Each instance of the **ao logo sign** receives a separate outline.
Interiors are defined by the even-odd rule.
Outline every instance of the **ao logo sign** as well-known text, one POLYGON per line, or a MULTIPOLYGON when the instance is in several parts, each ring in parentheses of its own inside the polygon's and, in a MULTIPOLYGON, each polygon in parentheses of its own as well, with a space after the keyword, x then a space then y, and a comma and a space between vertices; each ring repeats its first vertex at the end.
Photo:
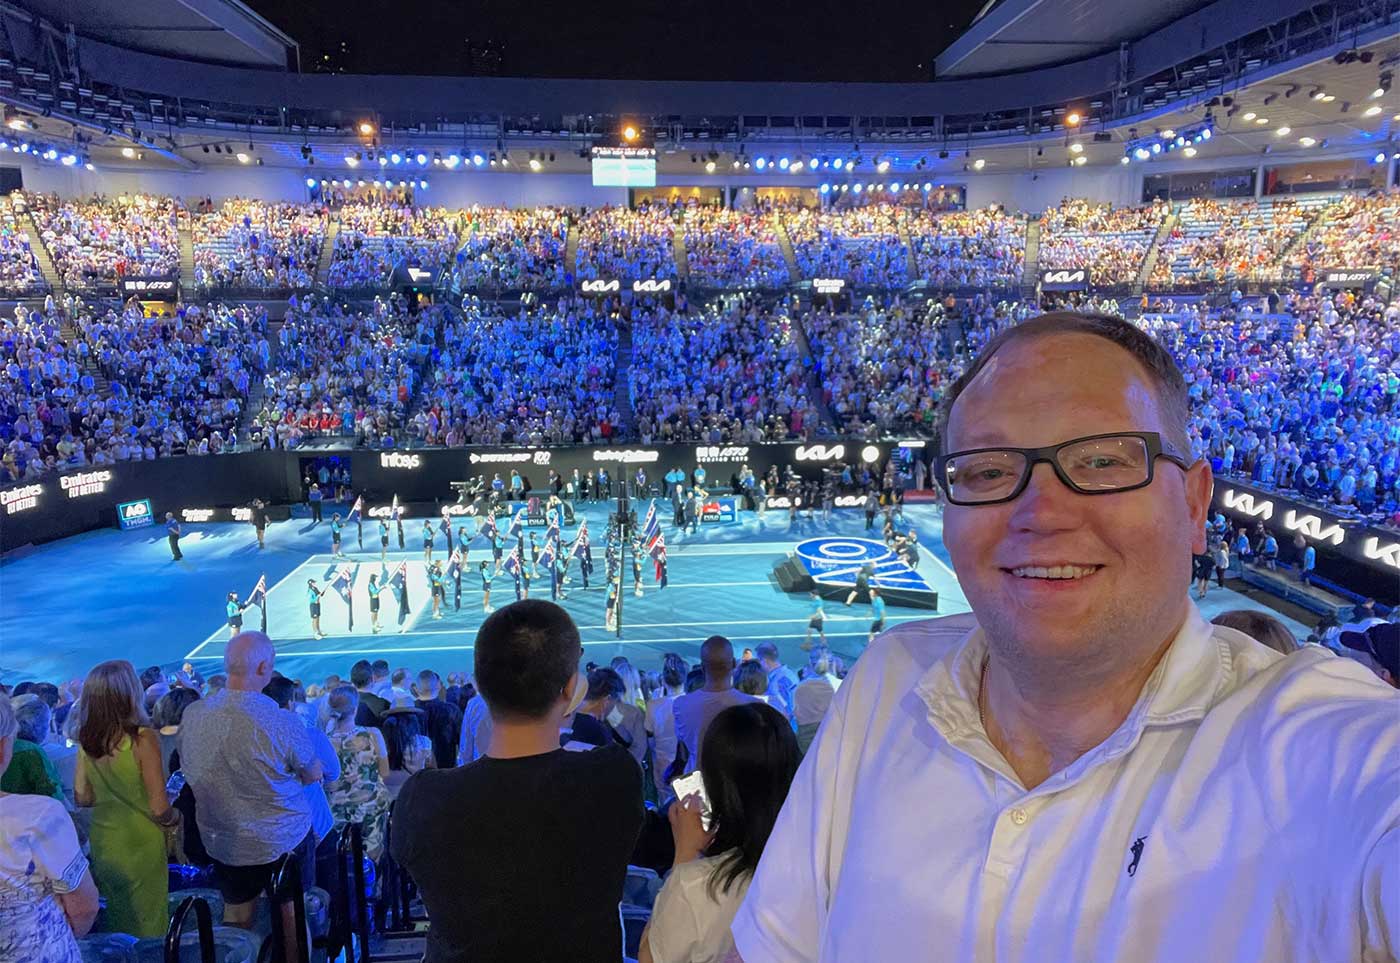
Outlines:
POLYGON ((1305 537, 1318 541, 1330 541, 1335 546, 1341 545, 1345 538, 1345 532, 1340 526, 1334 523, 1324 528, 1322 520, 1317 515, 1305 515, 1299 516, 1296 511, 1290 509, 1284 515, 1284 526, 1291 531, 1301 532, 1305 537))
POLYGON ((614 279, 609 281, 605 280, 599 280, 583 281, 581 285, 581 289, 583 293, 605 293, 618 292, 620 289, 620 282, 614 279))
POLYGON ((421 465, 421 455, 408 455, 396 452, 389 453, 381 453, 380 460, 381 467, 393 469, 418 469, 421 465))
POLYGON ((870 539, 824 537, 805 540, 796 546, 795 552, 802 565, 815 580, 824 584, 854 587, 858 574, 863 567, 870 566, 873 570, 869 580, 871 586, 882 589, 893 588, 930 592, 934 591, 926 580, 884 544, 870 539))
POLYGON ((798 446, 795 453, 796 461, 829 461, 838 460, 845 457, 845 450, 844 445, 839 444, 832 446, 815 445, 809 446, 798 446))
POLYGON ((1274 512, 1274 503, 1269 499, 1256 504, 1254 497, 1250 492, 1241 492, 1231 489, 1225 492, 1222 498, 1225 507, 1242 513, 1251 517, 1261 517, 1266 520, 1271 520, 1274 512))

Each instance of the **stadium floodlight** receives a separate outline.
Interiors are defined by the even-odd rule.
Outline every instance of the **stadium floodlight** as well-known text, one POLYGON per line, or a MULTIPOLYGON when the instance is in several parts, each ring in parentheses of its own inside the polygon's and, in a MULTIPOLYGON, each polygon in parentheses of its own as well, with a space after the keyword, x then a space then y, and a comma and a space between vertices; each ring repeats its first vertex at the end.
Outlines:
POLYGON ((1287 136, 1291 132, 1291 128, 1287 125, 1283 125, 1275 131, 1275 135, 1279 137, 1287 136))
POLYGON ((376 129, 373 123, 366 121, 359 122, 358 129, 360 134, 367 137, 372 136, 376 133, 376 129))
POLYGON ((1255 112, 1251 111, 1243 114, 1241 118, 1245 121, 1250 121, 1254 120, 1257 115, 1255 112))
POLYGON ((418 187, 421 189, 426 190, 428 189, 428 182, 425 180, 420 180, 418 183, 418 187))
POLYGON ((1202 130, 1200 135, 1203 140, 1209 140, 1213 136, 1211 128, 1207 127, 1202 130))
POLYGON ((1186 157, 1190 158, 1196 156, 1197 152, 1196 148, 1192 146, 1187 146, 1183 152, 1186 157))
POLYGON ((84 164, 85 169, 91 172, 96 170, 95 166, 90 160, 84 164))
MULTIPOLYGON (((357 167, 359 163, 358 158, 354 155, 347 154, 344 159, 347 166, 353 168, 357 167)), ((240 155, 240 160, 244 155, 240 155)))
POLYGON ((1126 165, 1130 163, 1130 158, 1125 154, 1120 160, 1120 164, 1126 165))
POLYGON ((1368 117, 1372 117, 1380 114, 1382 110, 1381 105, 1372 105, 1363 112, 1363 116, 1368 117))
POLYGON ((1087 156, 1081 155, 1074 158, 1074 164, 1077 166, 1083 166, 1087 164, 1088 160, 1087 156))
POLYGON ((485 162, 485 157, 480 153, 474 153, 472 156, 472 162, 474 166, 481 167, 485 162))
POLYGON ((537 172, 542 169, 542 165, 539 159, 534 157, 531 157, 528 163, 531 170, 537 172))
POLYGON ((1083 152, 1084 148, 1083 144, 1077 142, 1070 145, 1069 150, 1073 154, 1080 154, 1083 152))
POLYGON ((799 173, 804 169, 804 162, 799 159, 792 163, 789 168, 789 172, 794 174, 799 173))
POLYGON ((788 170, 791 162, 788 157, 784 156, 779 158, 777 167, 778 166, 780 170, 788 170))
POLYGON ((760 156, 754 161, 756 169, 761 171, 765 169, 767 162, 766 158, 760 156))
POLYGON ((1386 158, 1384 151, 1376 153, 1372 159, 1372 164, 1380 164, 1385 162, 1386 158))
POLYGON ((1157 142, 1152 144, 1150 149, 1152 154, 1158 154, 1162 152, 1162 147, 1161 143, 1157 142))
POLYGON ((397 165, 401 163, 403 159, 402 155, 399 152, 395 151, 390 154, 389 159, 392 164, 397 165))
POLYGON ((836 170, 842 169, 844 162, 842 158, 838 157, 831 160, 831 167, 836 170))
POLYGON ((716 166, 715 162, 712 160, 707 160, 705 167, 706 172, 711 174, 715 172, 716 166))
POLYGON ((135 157, 136 153, 134 148, 129 146, 121 148, 121 152, 122 156, 127 159, 131 159, 135 157))
POLYGON ((981 171, 985 166, 985 159, 981 158, 977 158, 973 163, 974 169, 981 171))
POLYGON ((75 154, 69 153, 63 156, 61 162, 65 166, 73 166, 77 164, 78 158, 75 154))
POLYGON ((820 184, 819 192, 824 195, 829 193, 830 189, 830 184, 826 183, 820 184))
POLYGON ((419 166, 426 166, 429 159, 427 154, 421 151, 416 154, 415 159, 419 166))
POLYGON ((461 156, 455 153, 451 153, 444 161, 444 164, 450 169, 455 169, 461 162, 461 156))
POLYGON ((247 164, 250 160, 250 156, 245 152, 241 151, 236 154, 236 159, 242 164, 247 164))
POLYGON ((308 177, 305 180, 306 186, 309 188, 314 188, 317 182, 314 178, 308 177))
POLYGON ((840 189, 842 193, 847 192, 849 185, 847 184, 842 184, 840 189))
POLYGON ((1305 136, 1299 139, 1299 143, 1304 147, 1312 147, 1317 143, 1316 139, 1309 136, 1305 136))
POLYGON ((863 189, 861 183, 857 182, 853 186, 853 192, 857 194, 861 193, 862 189, 863 189))
POLYGON ((933 188, 931 182, 925 182, 923 185, 923 190, 926 192, 930 191, 933 188))
POLYGON ((888 171, 890 166, 890 161, 887 159, 878 159, 876 165, 877 172, 882 174, 888 171))
POLYGON ((1134 151, 1134 155, 1139 161, 1144 161, 1150 158, 1151 152, 1143 147, 1139 147, 1134 151))
POLYGON ((1072 111, 1065 116, 1065 121, 1068 126, 1077 126, 1082 120, 1081 114, 1076 111, 1072 111))

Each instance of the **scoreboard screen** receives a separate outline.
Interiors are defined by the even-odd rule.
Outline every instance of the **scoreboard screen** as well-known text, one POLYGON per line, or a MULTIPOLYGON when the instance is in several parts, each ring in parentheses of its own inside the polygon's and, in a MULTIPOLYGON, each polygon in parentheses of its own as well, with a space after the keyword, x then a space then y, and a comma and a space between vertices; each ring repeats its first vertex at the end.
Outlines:
POLYGON ((656 158, 654 148, 617 148, 595 147, 592 152, 592 185, 599 187, 656 187, 656 158))

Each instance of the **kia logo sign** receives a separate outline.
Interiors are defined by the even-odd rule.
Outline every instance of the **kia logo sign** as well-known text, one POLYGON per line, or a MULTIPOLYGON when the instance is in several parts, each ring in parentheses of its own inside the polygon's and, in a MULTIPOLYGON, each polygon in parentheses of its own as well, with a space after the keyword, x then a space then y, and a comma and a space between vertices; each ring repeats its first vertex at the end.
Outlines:
POLYGON ((635 293, 662 293, 671 291, 672 284, 669 279, 662 280, 648 279, 647 280, 633 281, 632 288, 635 293))
POLYGON ((845 447, 841 443, 833 446, 814 445, 810 446, 798 446, 795 453, 796 461, 832 461, 841 459, 845 457, 845 447))
POLYGON ((1377 537, 1367 537, 1363 543, 1362 549, 1365 557, 1369 560, 1379 561, 1388 566, 1400 570, 1400 543, 1394 543, 1382 545, 1377 537))
POLYGON ((1333 546, 1340 546, 1345 539, 1345 533, 1341 527, 1334 522, 1325 526, 1321 518, 1315 515, 1299 515, 1295 510, 1289 509, 1284 516, 1284 524, 1287 529, 1301 533, 1307 538, 1318 541, 1330 541, 1333 546))
POLYGON ((583 281, 580 286, 581 292, 585 294, 599 294, 614 293, 620 291, 620 283, 617 279, 609 280, 600 280, 593 280, 583 281))
POLYGON ((1263 500, 1257 503, 1252 493, 1246 492, 1238 492, 1232 488, 1223 493, 1222 499, 1225 507, 1252 517, 1261 517, 1266 520, 1271 520, 1274 512, 1274 504, 1272 500, 1263 500))
POLYGON ((421 465, 421 455, 409 455, 397 452, 388 452, 380 454, 380 463, 382 468, 397 469, 418 469, 421 465))
POLYGON ((1075 269, 1051 269, 1043 271, 1041 275, 1041 287, 1050 290, 1073 290, 1086 288, 1090 285, 1087 269, 1083 268, 1075 269))

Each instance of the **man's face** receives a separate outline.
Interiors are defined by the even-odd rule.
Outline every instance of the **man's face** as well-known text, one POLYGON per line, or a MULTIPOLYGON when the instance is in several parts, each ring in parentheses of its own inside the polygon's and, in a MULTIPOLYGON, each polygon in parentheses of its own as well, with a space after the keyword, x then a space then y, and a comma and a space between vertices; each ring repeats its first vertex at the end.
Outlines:
MULTIPOLYGON (((1210 470, 1203 461, 1187 473, 1159 458, 1152 485, 1134 491, 1091 496, 1080 495, 1061 483, 1049 464, 1036 465, 1025 491, 1013 502, 979 507, 947 506, 944 537, 961 584, 980 623, 994 644, 1035 657, 1090 662, 1114 651, 1126 656, 1134 644, 1152 651, 1177 628, 1185 611, 1191 553, 1204 551, 1204 530, 1211 490, 1210 470), (1010 570, 1024 566, 1049 567, 1071 565, 1094 570, 1083 578, 1059 580, 1020 577, 1010 570)), ((1115 430, 1164 432, 1166 427, 1149 374, 1122 349, 1095 336, 1063 333, 1008 345, 981 371, 956 402, 949 422, 947 451, 997 446, 1039 447, 1115 430)))

